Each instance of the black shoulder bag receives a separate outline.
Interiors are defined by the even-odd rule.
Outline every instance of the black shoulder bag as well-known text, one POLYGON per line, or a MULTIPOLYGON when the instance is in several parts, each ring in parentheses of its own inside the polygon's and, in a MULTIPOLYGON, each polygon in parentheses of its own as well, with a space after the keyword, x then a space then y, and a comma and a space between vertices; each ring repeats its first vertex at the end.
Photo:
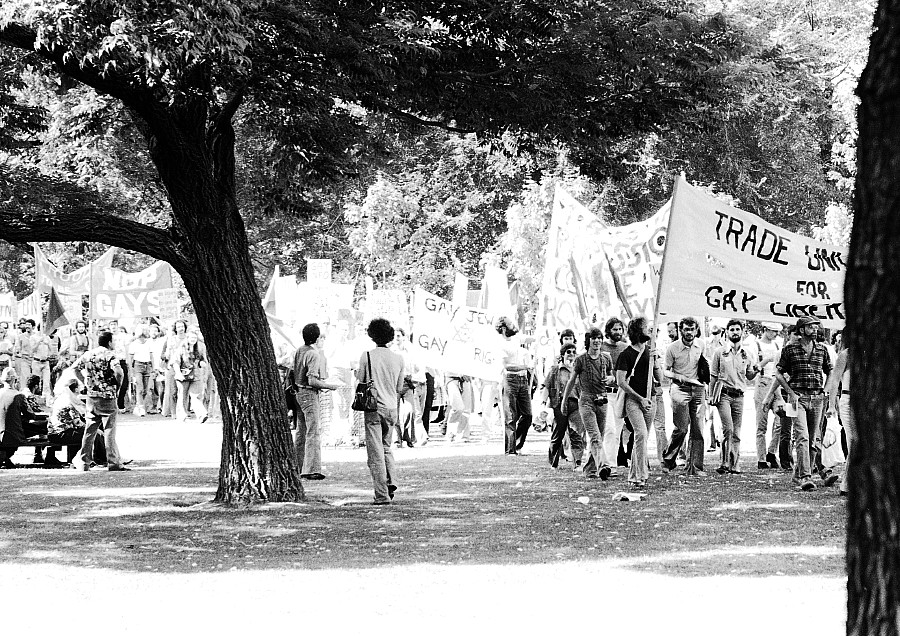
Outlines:
POLYGON ((367 351, 367 375, 368 381, 358 383, 355 392, 354 399, 351 405, 351 409, 356 411, 373 412, 377 411, 377 403, 376 392, 372 378, 370 354, 367 351))

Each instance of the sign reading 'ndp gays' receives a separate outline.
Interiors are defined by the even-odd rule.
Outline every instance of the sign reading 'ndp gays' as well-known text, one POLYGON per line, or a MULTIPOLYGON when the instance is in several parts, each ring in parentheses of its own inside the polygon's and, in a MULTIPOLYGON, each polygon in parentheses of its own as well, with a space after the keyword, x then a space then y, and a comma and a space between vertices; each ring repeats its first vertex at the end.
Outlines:
POLYGON ((130 273, 113 268, 94 268, 92 288, 93 294, 90 305, 92 318, 107 319, 115 319, 159 315, 161 311, 159 299, 160 291, 172 288, 172 277, 170 264, 158 262, 140 272, 130 273))
POLYGON ((845 320, 843 288, 847 257, 844 249, 793 233, 766 222, 757 216, 732 207, 710 196, 681 179, 676 186, 659 288, 659 312, 674 317, 689 315, 712 316, 791 323, 801 316, 815 316, 827 328, 841 328, 845 320))

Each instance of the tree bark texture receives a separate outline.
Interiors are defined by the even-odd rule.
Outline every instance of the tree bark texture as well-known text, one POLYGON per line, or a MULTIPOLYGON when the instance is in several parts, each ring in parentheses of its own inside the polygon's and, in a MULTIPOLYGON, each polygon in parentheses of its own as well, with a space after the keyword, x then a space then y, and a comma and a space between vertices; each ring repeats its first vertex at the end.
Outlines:
POLYGON ((151 156, 166 188, 173 212, 172 234, 183 258, 177 267, 191 296, 198 322, 206 340, 211 366, 219 387, 224 430, 217 502, 250 503, 265 501, 298 501, 305 498, 288 426, 287 412, 267 321, 257 292, 244 224, 237 207, 234 188, 234 133, 230 118, 210 119, 204 105, 188 104, 171 111, 172 118, 156 122, 146 130, 151 156))
POLYGON ((877 10, 868 63, 857 90, 862 102, 858 113, 859 131, 854 223, 846 281, 847 325, 845 337, 850 348, 851 402, 858 433, 852 454, 847 536, 848 607, 847 634, 890 636, 900 633, 897 610, 900 605, 900 462, 897 455, 900 444, 900 0, 881 0, 877 10))

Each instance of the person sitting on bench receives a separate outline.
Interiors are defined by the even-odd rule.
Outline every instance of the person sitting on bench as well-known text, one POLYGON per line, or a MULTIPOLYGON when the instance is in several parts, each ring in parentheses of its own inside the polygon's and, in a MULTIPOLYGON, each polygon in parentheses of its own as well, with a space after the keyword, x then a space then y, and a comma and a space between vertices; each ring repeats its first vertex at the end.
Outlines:
POLYGON ((11 367, 6 367, 0 374, 0 382, 2 386, 0 390, 0 468, 18 468, 10 459, 27 437, 33 434, 30 424, 34 417, 33 413, 29 409, 24 396, 18 389, 19 385, 19 379, 15 370, 11 367))
POLYGON ((68 368, 63 371, 54 388, 54 398, 48 423, 48 440, 53 446, 49 446, 44 463, 45 467, 60 467, 64 465, 56 458, 55 451, 63 446, 67 447, 67 460, 69 464, 77 454, 81 446, 84 434, 86 406, 79 396, 80 384, 72 368, 68 368))

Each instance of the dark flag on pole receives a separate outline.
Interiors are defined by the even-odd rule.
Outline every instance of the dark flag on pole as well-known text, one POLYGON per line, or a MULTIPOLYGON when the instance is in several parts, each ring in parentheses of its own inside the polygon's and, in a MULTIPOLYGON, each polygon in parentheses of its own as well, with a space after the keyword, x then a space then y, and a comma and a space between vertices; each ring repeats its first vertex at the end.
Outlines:
POLYGON ((51 287, 50 294, 49 303, 45 321, 43 333, 49 336, 60 327, 70 323, 66 316, 64 308, 56 293, 55 288, 51 287))

